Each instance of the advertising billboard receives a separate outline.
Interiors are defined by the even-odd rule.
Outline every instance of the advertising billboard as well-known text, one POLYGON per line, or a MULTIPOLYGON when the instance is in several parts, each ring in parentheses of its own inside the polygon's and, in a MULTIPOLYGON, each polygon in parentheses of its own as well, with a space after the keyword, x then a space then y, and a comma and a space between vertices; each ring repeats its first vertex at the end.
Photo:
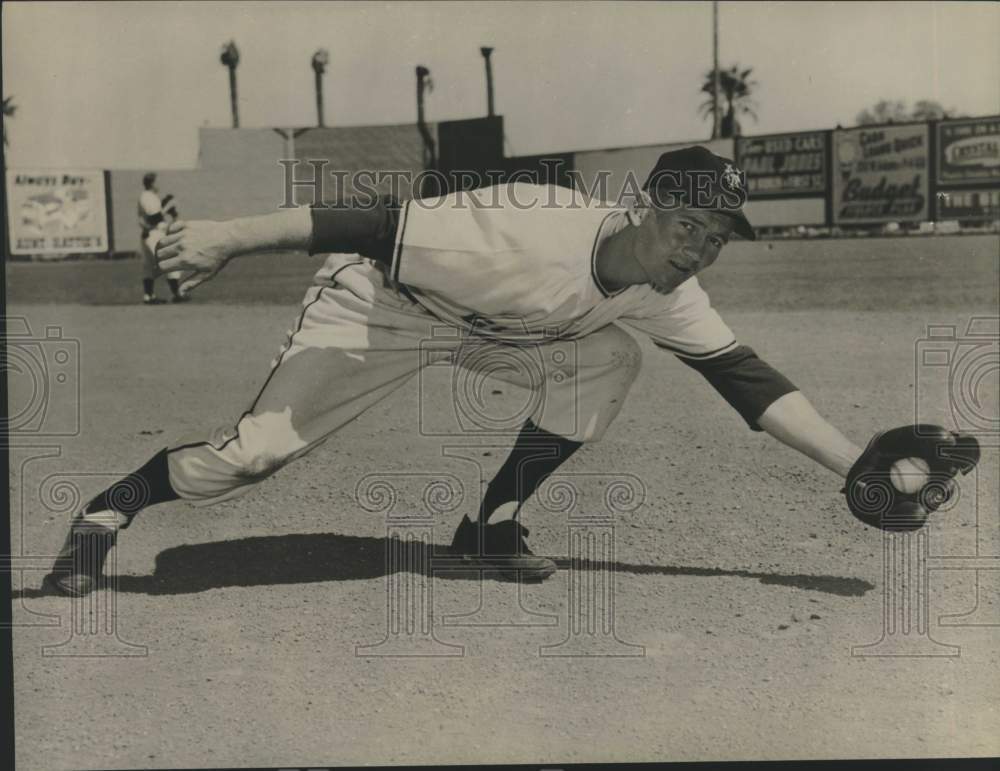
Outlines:
POLYGON ((937 126, 937 183, 942 186, 965 185, 969 183, 994 182, 1000 187, 1000 116, 941 122, 937 126))
POLYGON ((903 221, 918 221, 929 219, 928 193, 929 149, 927 124, 905 124, 867 127, 834 131, 833 138, 833 219, 835 224, 870 224, 903 221))
POLYGON ((746 172, 749 200, 772 197, 804 196, 825 195, 827 168, 826 156, 826 132, 806 132, 752 137, 741 137, 736 140, 736 164, 746 172))
POLYGON ((38 170, 10 169, 6 176, 9 232, 11 255, 56 255, 74 253, 96 253, 109 251, 104 176, 103 171, 85 170, 38 170))
POLYGON ((957 219, 967 219, 971 220, 988 219, 1000 220, 1000 187, 993 189, 961 189, 942 191, 938 194, 938 218, 942 220, 957 219))

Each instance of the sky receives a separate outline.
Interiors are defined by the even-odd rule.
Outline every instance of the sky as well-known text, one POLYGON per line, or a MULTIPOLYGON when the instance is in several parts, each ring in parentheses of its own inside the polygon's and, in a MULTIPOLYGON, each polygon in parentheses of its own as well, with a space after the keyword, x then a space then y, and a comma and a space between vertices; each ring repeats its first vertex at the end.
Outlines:
MULTIPOLYGON (((698 116, 699 86, 712 64, 710 3, 491 2, 465 3, 11 2, 3 3, 3 94, 14 98, 18 113, 7 126, 9 167, 190 168, 196 164, 199 126, 230 127, 228 75, 218 59, 222 43, 235 38, 242 54, 238 70, 241 126, 315 126, 316 114, 311 55, 322 46, 331 54, 324 89, 327 126, 415 122, 415 65, 428 66, 435 86, 426 99, 428 121, 472 117, 486 113, 485 81, 480 46, 493 45, 497 113, 504 115, 508 155, 627 146, 707 138, 711 125, 698 116)), ((853 125, 855 114, 880 99, 933 99, 966 115, 1000 114, 1000 3, 925 2, 876 3, 722 2, 720 6, 720 65, 753 66, 759 121, 746 121, 747 134, 853 125)))

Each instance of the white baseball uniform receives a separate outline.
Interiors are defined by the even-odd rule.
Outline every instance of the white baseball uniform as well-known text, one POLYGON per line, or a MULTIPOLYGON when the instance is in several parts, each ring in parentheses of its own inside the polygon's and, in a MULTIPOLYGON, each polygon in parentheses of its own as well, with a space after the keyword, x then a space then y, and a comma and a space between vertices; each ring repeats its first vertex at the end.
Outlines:
POLYGON ((446 357, 458 367, 482 367, 492 353, 508 361, 511 347, 534 351, 545 364, 540 371, 496 367, 493 374, 499 379, 534 390, 539 396, 531 418, 539 428, 582 442, 599 440, 620 410, 641 363, 638 345, 618 324, 648 333, 656 344, 688 359, 714 358, 736 348, 736 340, 694 277, 664 297, 645 284, 610 293, 599 284, 594 265, 601 240, 628 225, 625 209, 586 201, 565 188, 518 184, 407 202, 400 213, 391 267, 355 255, 331 254, 306 293, 301 313, 257 398, 234 426, 221 427, 208 436, 168 450, 170 484, 182 498, 205 504, 232 497, 317 445, 413 377, 424 366, 446 357))
MULTIPOLYGON (((138 203, 138 215, 140 227, 140 250, 143 263, 143 279, 155 279, 157 266, 155 251, 157 243, 166 235, 168 224, 164 216, 161 199, 155 191, 146 189, 141 192, 138 203)), ((173 271, 166 274, 168 278, 179 279, 182 275, 182 271, 173 271)))
POLYGON ((162 206, 160 197, 155 191, 147 189, 140 194, 137 207, 140 230, 140 251, 143 262, 143 279, 153 279, 156 275, 155 247, 158 237, 154 236, 158 225, 162 224, 162 206))

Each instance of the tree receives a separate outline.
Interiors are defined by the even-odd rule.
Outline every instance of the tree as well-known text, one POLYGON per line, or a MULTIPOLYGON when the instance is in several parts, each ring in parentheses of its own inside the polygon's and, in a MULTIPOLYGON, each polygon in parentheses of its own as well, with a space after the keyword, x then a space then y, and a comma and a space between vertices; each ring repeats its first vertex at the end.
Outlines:
MULTIPOLYGON (((746 115, 757 121, 756 104, 751 96, 758 83, 750 78, 753 68, 740 69, 736 64, 727 69, 718 69, 718 79, 720 95, 725 104, 725 113, 720 122, 719 136, 728 138, 741 135, 743 129, 738 117, 746 115)), ((713 94, 715 86, 715 69, 708 71, 700 91, 707 94, 707 98, 701 105, 699 110, 703 118, 713 118, 713 94)))
POLYGON ((866 125, 905 122, 909 119, 905 102, 897 100, 886 100, 882 99, 870 108, 863 109, 856 118, 857 125, 866 125))
POLYGON ((908 109, 906 102, 899 100, 886 100, 882 99, 870 108, 866 108, 857 114, 855 122, 859 125, 868 125, 935 120, 944 118, 957 117, 956 111, 952 109, 946 109, 938 102, 931 100, 920 100, 915 103, 913 110, 908 109))
POLYGON ((231 40, 223 46, 220 58, 221 63, 228 68, 229 74, 230 96, 233 127, 238 129, 239 121, 237 91, 236 69, 239 63, 240 57, 239 51, 234 41, 231 40))
POLYGON ((329 56, 327 50, 321 48, 316 51, 312 57, 311 64, 315 74, 315 84, 318 126, 325 127, 322 85, 322 79, 329 61, 329 56))
POLYGON ((17 108, 17 106, 13 104, 13 97, 5 97, 2 101, 3 129, 3 145, 7 147, 9 143, 6 133, 6 129, 7 121, 15 115, 17 108))
POLYGON ((938 102, 931 100, 920 100, 915 103, 912 113, 912 118, 919 121, 938 120, 948 118, 959 117, 955 109, 946 109, 938 102))

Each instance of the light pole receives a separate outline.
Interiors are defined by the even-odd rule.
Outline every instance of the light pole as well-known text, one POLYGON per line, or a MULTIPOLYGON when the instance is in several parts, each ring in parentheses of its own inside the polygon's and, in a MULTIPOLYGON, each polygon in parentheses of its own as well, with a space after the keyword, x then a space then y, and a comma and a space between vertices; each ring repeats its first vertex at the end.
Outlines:
POLYGON ((713 91, 712 95, 713 105, 713 122, 712 139, 718 138, 720 126, 719 107, 719 94, 720 86, 719 63, 719 5, 718 0, 713 0, 713 91))
POLYGON ((430 77, 430 70, 419 64, 416 68, 417 90, 417 121, 424 145, 424 163, 425 169, 432 169, 436 167, 436 150, 434 140, 429 129, 426 124, 425 117, 424 98, 425 90, 433 90, 433 82, 430 77))
POLYGON ((494 49, 491 47, 481 47, 480 50, 485 62, 485 67, 487 91, 487 96, 488 116, 492 118, 495 114, 494 107, 494 95, 493 76, 491 62, 491 55, 494 49))
POLYGON ((223 46, 222 52, 220 58, 221 63, 228 68, 229 77, 231 108, 233 128, 239 128, 239 120, 237 86, 236 69, 240 60, 240 55, 237 47, 235 41, 231 40, 223 46))
POLYGON ((318 127, 325 127, 322 82, 324 73, 329 61, 329 56, 327 50, 321 48, 316 51, 313 56, 311 62, 315 75, 315 84, 318 127))

